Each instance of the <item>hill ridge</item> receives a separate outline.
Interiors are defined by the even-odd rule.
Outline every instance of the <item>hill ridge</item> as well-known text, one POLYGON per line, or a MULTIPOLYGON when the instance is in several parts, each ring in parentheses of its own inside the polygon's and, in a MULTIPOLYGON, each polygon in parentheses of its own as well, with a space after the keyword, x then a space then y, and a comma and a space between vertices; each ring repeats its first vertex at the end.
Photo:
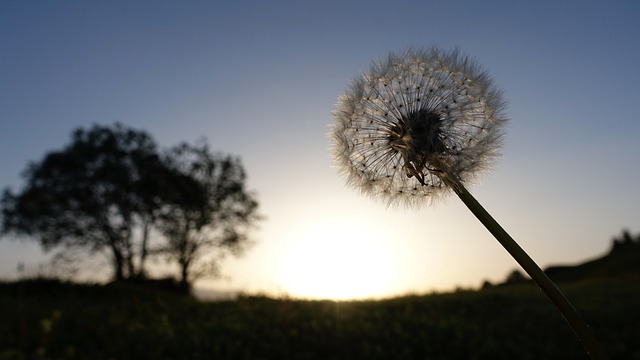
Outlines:
POLYGON ((560 282, 578 281, 596 277, 617 277, 640 272, 640 242, 634 242, 622 243, 614 240, 614 244, 609 252, 603 256, 594 258, 575 265, 555 265, 547 267, 544 271, 552 280, 560 282))

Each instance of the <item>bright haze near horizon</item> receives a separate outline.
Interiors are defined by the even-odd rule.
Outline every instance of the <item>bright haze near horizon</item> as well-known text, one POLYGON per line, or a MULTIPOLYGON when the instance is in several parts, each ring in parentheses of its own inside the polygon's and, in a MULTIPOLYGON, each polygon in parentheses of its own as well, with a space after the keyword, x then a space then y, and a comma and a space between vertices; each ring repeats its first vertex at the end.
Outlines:
MULTIPOLYGON (((517 264, 454 195, 436 205, 419 209, 390 208, 351 189, 332 165, 327 134, 336 100, 352 80, 376 58, 411 47, 459 48, 487 69, 508 102, 508 123, 502 155, 492 171, 470 187, 471 192, 541 266, 576 263, 607 252, 612 238, 626 228, 634 233, 640 230, 640 140, 640 107, 640 3, 633 1, 486 1, 232 1, 99 1, 1 1, 0 6, 0 185, 17 191, 24 185, 20 175, 28 163, 66 145, 74 128, 119 123, 150 132, 162 148, 207 137, 212 148, 240 156, 248 174, 248 187, 257 193, 261 212, 266 218, 252 234, 257 243, 242 256, 222 262, 223 278, 198 281, 201 288, 331 299, 373 298, 478 286, 485 280, 502 281, 517 264)), ((33 270, 48 259, 36 242, 9 238, 0 239, 0 278, 16 278, 19 262, 33 270)))

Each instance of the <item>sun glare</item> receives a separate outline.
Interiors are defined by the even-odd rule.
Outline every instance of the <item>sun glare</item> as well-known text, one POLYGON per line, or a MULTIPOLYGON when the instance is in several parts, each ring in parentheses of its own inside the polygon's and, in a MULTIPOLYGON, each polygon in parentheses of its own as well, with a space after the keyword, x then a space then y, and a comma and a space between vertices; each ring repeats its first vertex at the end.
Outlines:
POLYGON ((394 263, 393 254, 388 244, 374 234, 357 227, 340 224, 324 224, 303 232, 295 236, 283 257, 281 264, 281 277, 285 291, 292 296, 306 298, 343 300, 381 297, 389 294, 394 278, 394 263))

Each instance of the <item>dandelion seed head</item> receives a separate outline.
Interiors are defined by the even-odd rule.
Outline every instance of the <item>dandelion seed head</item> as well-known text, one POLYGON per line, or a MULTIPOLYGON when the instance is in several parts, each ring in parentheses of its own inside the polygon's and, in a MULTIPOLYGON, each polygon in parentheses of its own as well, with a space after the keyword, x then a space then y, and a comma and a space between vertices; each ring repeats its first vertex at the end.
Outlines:
POLYGON ((332 140, 332 153, 340 170, 347 178, 347 182, 369 196, 386 200, 388 204, 401 204, 412 206, 431 203, 449 192, 452 181, 466 183, 475 180, 478 174, 489 170, 501 147, 502 128, 506 120, 503 114, 505 105, 500 92, 486 73, 470 59, 456 51, 444 52, 434 47, 427 50, 410 49, 399 55, 392 54, 372 64, 369 70, 352 80, 351 85, 339 99, 333 113, 335 120, 330 132, 332 140))

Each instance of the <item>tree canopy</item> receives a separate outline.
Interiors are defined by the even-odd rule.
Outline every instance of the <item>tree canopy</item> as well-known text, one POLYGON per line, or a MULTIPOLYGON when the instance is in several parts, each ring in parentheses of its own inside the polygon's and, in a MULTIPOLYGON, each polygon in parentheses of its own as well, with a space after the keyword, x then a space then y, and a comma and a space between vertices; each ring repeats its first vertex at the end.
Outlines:
POLYGON ((228 251, 236 253, 249 243, 246 230, 258 219, 257 210, 258 204, 253 194, 246 190, 246 177, 240 159, 229 155, 214 155, 205 140, 198 145, 180 144, 162 154, 152 137, 147 132, 116 124, 112 126, 95 126, 87 130, 81 128, 74 131, 70 143, 61 150, 49 152, 41 161, 29 164, 23 175, 25 182, 23 189, 15 194, 11 189, 4 189, 1 201, 3 234, 12 233, 38 240, 46 251, 56 248, 81 248, 92 254, 99 252, 109 255, 116 280, 145 276, 145 261, 150 254, 164 257, 179 263, 183 285, 197 276, 191 272, 195 263, 208 257, 211 265, 210 252, 224 253, 228 251))
POLYGON ((215 256, 221 256, 228 252, 239 253, 248 245, 247 229, 260 217, 256 214, 258 204, 253 195, 245 189, 246 175, 239 158, 223 154, 213 154, 205 142, 194 145, 183 143, 173 147, 167 154, 166 161, 176 173, 182 175, 188 182, 179 182, 176 194, 180 197, 168 206, 162 217, 160 228, 168 239, 167 254, 178 262, 181 270, 181 280, 184 285, 190 280, 211 272, 217 272, 215 256), (193 187, 188 183, 195 180, 199 187, 193 187))

